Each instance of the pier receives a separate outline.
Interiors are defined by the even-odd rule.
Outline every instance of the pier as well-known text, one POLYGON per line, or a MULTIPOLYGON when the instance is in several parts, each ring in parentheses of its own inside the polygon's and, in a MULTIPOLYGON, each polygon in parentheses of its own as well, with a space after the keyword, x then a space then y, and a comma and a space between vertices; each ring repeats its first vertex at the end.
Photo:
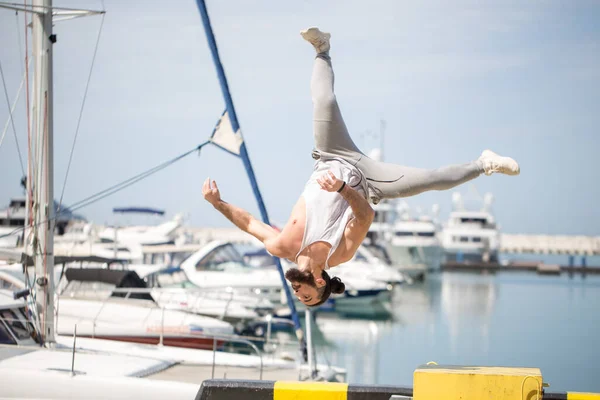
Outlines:
POLYGON ((499 252, 505 254, 566 255, 565 264, 547 264, 541 261, 514 261, 503 263, 496 262, 470 261, 449 261, 442 264, 441 269, 448 271, 487 271, 491 272, 504 271, 527 271, 545 275, 557 275, 563 273, 600 274, 600 266, 588 266, 587 257, 600 255, 600 237, 585 236, 506 234, 501 235, 499 252))
POLYGON ((535 272, 541 275, 558 275, 562 273, 575 274, 573 273, 588 274, 600 274, 600 266, 579 266, 569 265, 547 264, 535 261, 531 262, 525 261, 518 261, 510 262, 505 264, 501 263, 485 262, 462 262, 450 261, 442 264, 441 269, 446 271, 480 272, 478 271, 498 272, 521 271, 535 272))
POLYGON ((512 234, 501 234, 500 249, 500 253, 525 254, 560 255, 579 256, 594 256, 600 255, 600 237, 576 235, 556 235, 512 234))

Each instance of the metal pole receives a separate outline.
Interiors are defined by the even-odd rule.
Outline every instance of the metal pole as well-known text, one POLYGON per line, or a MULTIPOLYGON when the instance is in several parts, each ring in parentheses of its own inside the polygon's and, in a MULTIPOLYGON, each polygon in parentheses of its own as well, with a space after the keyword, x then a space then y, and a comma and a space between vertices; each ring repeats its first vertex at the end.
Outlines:
POLYGON ((34 83, 33 90, 33 130, 35 137, 35 146, 37 179, 35 183, 34 213, 35 217, 34 221, 38 224, 34 241, 34 249, 36 273, 38 277, 36 284, 43 296, 38 297, 42 306, 42 314, 41 318, 42 334, 45 342, 51 344, 55 342, 54 312, 54 259, 53 248, 54 216, 55 215, 53 181, 53 135, 52 46, 56 39, 52 32, 52 0, 34 0, 34 6, 43 6, 38 13, 32 14, 33 28, 34 83))
POLYGON ((266 340, 265 345, 268 345, 270 342, 272 327, 272 318, 273 318, 271 314, 268 314, 266 317, 267 325, 266 340))
POLYGON ((316 360, 314 344, 312 340, 312 312, 308 307, 305 312, 306 327, 306 331, 308 354, 308 364, 311 376, 313 379, 316 375, 316 360))
POLYGON ((118 247, 117 243, 118 237, 117 229, 117 225, 115 222, 114 231, 114 236, 113 241, 114 239, 114 250, 113 248, 114 254, 114 259, 117 259, 118 257, 118 247))
POLYGON ((162 310, 161 319, 161 331, 159 343, 159 346, 163 346, 164 340, 164 317, 165 307, 163 306, 161 310, 162 310))
MULTIPOLYGON (((224 69, 221 63, 215 38, 212 29, 206 5, 204 0, 196 0, 199 9, 210 49, 217 72, 231 125, 234 132, 238 132, 240 127, 233 103, 224 69)), ((243 141, 240 148, 240 155, 247 172, 253 191, 258 203, 262 218, 264 223, 270 225, 268 216, 249 157, 245 143, 243 141)), ((306 361, 306 346, 300 322, 296 310, 294 301, 286 281, 285 276, 279 258, 275 258, 277 267, 291 312, 296 331, 296 335, 301 345, 304 358, 306 361)))
POLYGON ((213 355, 212 366, 212 370, 211 379, 214 379, 215 368, 216 350, 216 337, 217 336, 213 337, 213 355))
POLYGON ((72 354, 72 362, 71 373, 73 377, 75 374, 74 370, 74 366, 76 347, 77 328, 77 324, 75 324, 74 327, 73 345, 72 354))

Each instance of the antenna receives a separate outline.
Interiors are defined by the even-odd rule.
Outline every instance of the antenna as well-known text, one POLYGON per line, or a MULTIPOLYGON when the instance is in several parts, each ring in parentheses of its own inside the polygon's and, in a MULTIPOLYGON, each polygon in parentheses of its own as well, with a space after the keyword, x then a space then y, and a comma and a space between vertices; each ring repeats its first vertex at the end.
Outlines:
POLYGON ((492 193, 488 192, 484 194, 483 200, 483 204, 482 211, 489 211, 491 210, 491 206, 494 200, 494 197, 492 193))
POLYGON ((381 156, 380 154, 381 160, 379 161, 384 161, 384 146, 385 140, 384 142, 385 131, 387 124, 387 123, 384 119, 380 119, 380 146, 381 156))
POLYGON ((463 210, 464 208, 464 204, 462 196, 460 192, 453 192, 452 195, 452 202, 454 206, 455 210, 463 210))

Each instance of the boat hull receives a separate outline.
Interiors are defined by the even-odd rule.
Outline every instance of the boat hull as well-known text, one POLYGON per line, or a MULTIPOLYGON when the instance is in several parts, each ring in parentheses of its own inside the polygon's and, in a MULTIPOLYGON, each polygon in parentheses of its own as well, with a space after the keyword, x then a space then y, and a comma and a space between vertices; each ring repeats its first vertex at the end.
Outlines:
MULTIPOLYGON (((198 337, 166 336, 164 336, 162 340, 162 345, 183 348, 207 350, 212 350, 214 348, 219 349, 227 342, 223 340, 213 340, 212 338, 198 337)), ((91 338, 115 341, 135 343, 155 345, 160 344, 160 336, 148 336, 104 335, 80 335, 78 332, 78 337, 91 338)))

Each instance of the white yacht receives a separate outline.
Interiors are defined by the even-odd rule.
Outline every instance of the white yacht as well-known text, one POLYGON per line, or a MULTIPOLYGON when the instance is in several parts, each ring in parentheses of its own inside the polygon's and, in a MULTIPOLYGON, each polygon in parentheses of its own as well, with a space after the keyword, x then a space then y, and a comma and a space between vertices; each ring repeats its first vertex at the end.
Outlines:
MULTIPOLYGON (((8 206, 0 211, 0 248, 16 248, 23 246, 23 234, 25 225, 26 213, 26 198, 11 198, 8 206)), ((59 237, 63 236, 70 225, 77 221, 83 221, 84 218, 71 212, 68 208, 63 206, 59 214, 59 204, 55 201, 54 203, 57 216, 55 222, 55 234, 59 237)))
POLYGON ((0 247, 4 247, 13 248, 21 246, 23 241, 23 230, 18 228, 23 228, 25 224, 26 212, 26 200, 20 198, 18 199, 11 199, 8 207, 0 211, 0 247))
MULTIPOLYGON (((62 255, 79 256, 95 256, 125 260, 132 262, 144 262, 144 256, 143 249, 168 244, 180 243, 184 240, 179 231, 183 222, 183 216, 179 214, 169 220, 157 225, 140 225, 108 226, 95 225, 91 223, 70 224, 69 230, 61 237, 55 237, 55 252, 62 255)), ((163 215, 165 211, 136 207, 116 208, 112 211, 123 213, 151 213, 163 215)))
MULTIPOLYGON (((440 237, 440 227, 435 218, 425 215, 411 216, 410 209, 406 202, 386 201, 375 206, 376 216, 368 235, 371 243, 385 247, 390 258, 390 263, 404 270, 416 269, 421 270, 439 270, 443 257, 443 250, 440 237)), ((432 211, 435 216, 440 208, 435 204, 432 211)))
POLYGON ((489 193, 484 196, 483 206, 478 210, 466 209, 461 194, 457 192, 453 194, 454 209, 450 214, 449 218, 443 229, 443 245, 446 255, 446 261, 453 262, 497 262, 500 243, 500 233, 495 218, 489 209, 494 198, 489 193))

